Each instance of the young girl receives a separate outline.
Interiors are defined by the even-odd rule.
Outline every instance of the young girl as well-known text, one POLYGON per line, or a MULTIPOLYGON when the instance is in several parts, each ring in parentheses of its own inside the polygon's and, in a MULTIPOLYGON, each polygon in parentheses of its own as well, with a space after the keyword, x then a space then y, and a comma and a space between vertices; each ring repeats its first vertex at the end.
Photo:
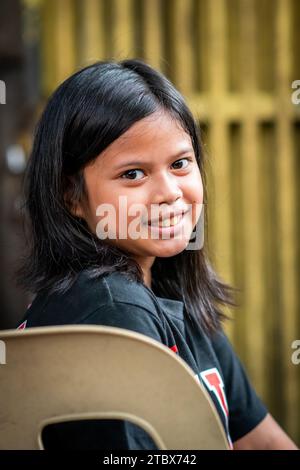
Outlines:
MULTIPOLYGON (((204 154, 197 125, 183 98, 166 77, 140 60, 97 62, 77 72, 60 85, 50 99, 38 125, 25 180, 25 192, 30 248, 18 275, 23 286, 36 295, 18 328, 70 324, 97 324, 129 329, 151 337, 167 346, 187 362, 209 393, 222 421, 229 442, 236 449, 294 449, 295 445, 270 415, 252 387, 241 364, 222 329, 221 322, 224 318, 219 305, 235 305, 232 295, 234 289, 221 281, 210 265, 204 246, 191 243, 195 228, 199 242, 199 222, 203 216, 203 204, 207 204, 205 189, 204 154)), ((132 423, 115 420, 70 423, 52 426, 44 432, 44 447, 98 449, 156 449, 155 445, 148 435, 132 423)))

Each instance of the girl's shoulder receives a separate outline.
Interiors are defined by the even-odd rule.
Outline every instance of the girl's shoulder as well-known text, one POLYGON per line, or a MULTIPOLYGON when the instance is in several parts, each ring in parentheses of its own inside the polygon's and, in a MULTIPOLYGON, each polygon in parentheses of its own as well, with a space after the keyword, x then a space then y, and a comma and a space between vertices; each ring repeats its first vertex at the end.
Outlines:
POLYGON ((157 310, 157 302, 154 294, 146 285, 131 278, 126 273, 118 272, 113 272, 101 278, 103 284, 103 288, 109 296, 109 299, 114 302, 120 302, 138 306, 148 310, 157 310))
POLYGON ((79 274, 71 286, 66 291, 50 293, 46 290, 39 292, 34 299, 28 308, 22 320, 21 325, 25 324, 26 327, 37 326, 83 323, 87 317, 91 316, 96 311, 105 306, 122 304, 126 304, 129 306, 144 309, 157 316, 159 312, 154 294, 143 284, 130 278, 124 273, 119 272, 107 273, 98 277, 93 277, 88 270, 83 270, 79 274))

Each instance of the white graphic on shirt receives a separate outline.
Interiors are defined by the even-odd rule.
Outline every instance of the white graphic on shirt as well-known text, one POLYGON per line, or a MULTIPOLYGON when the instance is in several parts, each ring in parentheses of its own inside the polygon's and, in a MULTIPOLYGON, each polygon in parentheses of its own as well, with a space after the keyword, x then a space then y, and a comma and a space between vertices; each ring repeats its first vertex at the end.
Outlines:
POLYGON ((27 320, 24 321, 24 322, 20 324, 17 328, 18 330, 22 330, 26 328, 27 320))

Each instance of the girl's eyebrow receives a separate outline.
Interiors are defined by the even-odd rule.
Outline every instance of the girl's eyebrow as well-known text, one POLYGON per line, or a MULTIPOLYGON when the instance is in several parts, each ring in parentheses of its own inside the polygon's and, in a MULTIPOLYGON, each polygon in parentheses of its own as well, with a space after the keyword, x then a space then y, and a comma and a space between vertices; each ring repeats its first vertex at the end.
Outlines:
MULTIPOLYGON (((136 166, 147 165, 148 163, 145 161, 137 160, 132 161, 124 162, 114 168, 116 170, 118 170, 124 167, 131 166, 136 166)), ((183 155, 194 151, 192 147, 188 147, 181 150, 181 151, 174 155, 169 157, 170 160, 178 158, 183 155)), ((150 164, 151 166, 151 162, 149 162, 149 166, 150 164)))

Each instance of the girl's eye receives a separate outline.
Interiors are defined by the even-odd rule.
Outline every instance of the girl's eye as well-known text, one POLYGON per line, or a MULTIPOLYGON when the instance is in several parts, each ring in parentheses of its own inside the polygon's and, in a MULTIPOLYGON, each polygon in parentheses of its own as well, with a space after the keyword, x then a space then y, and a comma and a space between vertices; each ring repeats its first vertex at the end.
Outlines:
POLYGON ((187 168, 189 164, 192 160, 193 159, 187 158, 183 158, 176 161, 172 164, 174 166, 175 164, 175 169, 183 169, 187 168), (183 165, 181 164, 184 163, 183 165))
POLYGON ((122 174, 121 177, 126 179, 137 180, 142 179, 140 178, 142 177, 138 178, 135 176, 139 173, 143 175, 143 171, 142 170, 132 169, 133 170, 129 170, 122 174))

